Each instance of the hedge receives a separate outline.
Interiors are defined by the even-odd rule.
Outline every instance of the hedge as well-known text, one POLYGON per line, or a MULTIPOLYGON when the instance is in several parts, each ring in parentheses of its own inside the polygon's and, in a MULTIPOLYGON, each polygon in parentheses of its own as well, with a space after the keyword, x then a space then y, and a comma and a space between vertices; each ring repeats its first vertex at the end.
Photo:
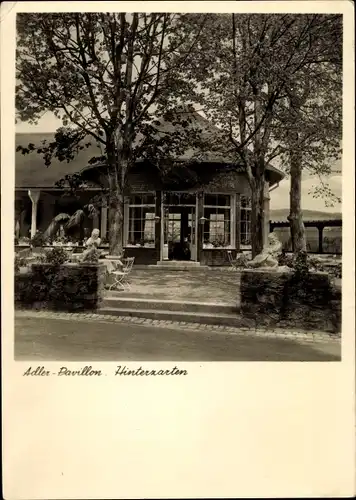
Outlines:
POLYGON ((242 315, 254 321, 256 325, 264 325, 284 327, 288 328, 293 327, 308 330, 316 330, 336 332, 340 332, 341 326, 341 291, 332 287, 329 276, 325 273, 312 273, 301 274, 294 272, 286 272, 254 270, 244 270, 241 275, 241 311, 242 315))
POLYGON ((45 264, 33 264, 31 272, 24 274, 15 274, 15 305, 25 307, 33 307, 65 311, 94 310, 98 308, 102 300, 104 287, 105 275, 105 266, 94 264, 65 264, 61 265, 45 264))

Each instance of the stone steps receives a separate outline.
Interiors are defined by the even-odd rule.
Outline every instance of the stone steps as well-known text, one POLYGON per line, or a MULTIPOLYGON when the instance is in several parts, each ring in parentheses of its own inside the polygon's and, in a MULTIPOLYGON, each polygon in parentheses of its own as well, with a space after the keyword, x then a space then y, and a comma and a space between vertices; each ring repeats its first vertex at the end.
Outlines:
POLYGON ((125 297, 121 296, 115 292, 108 292, 100 308, 97 312, 103 315, 110 315, 142 318, 165 321, 186 322, 213 325, 219 325, 237 327, 246 326, 246 320, 241 317, 239 313, 239 300, 237 296, 236 303, 226 303, 204 302, 153 299, 144 297, 125 297))
POLYGON ((252 322, 243 317, 236 312, 234 313, 199 312, 189 311, 175 311, 155 309, 142 309, 123 307, 106 307, 104 306, 96 312, 102 315, 119 316, 142 318, 161 321, 169 321, 185 323, 194 323, 206 325, 217 325, 235 327, 252 327, 252 322))
POLYGON ((145 298, 127 297, 117 296, 114 291, 112 294, 108 293, 103 302, 102 307, 106 308, 140 310, 159 310, 177 312, 199 313, 202 314, 208 313, 221 314, 238 314, 239 310, 238 304, 230 303, 222 303, 202 302, 167 300, 162 300, 145 298))
POLYGON ((208 269, 208 266, 203 265, 199 262, 193 261, 165 260, 161 260, 155 265, 150 266, 156 269, 173 270, 201 270, 208 269))

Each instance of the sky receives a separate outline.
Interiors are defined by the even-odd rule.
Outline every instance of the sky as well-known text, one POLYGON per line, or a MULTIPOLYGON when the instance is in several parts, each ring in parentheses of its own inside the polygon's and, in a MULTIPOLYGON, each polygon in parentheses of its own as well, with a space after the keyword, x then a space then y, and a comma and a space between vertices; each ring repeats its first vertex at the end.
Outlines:
MULTIPOLYGON (((305 210, 312 210, 328 212, 342 212, 341 204, 335 204, 331 207, 326 206, 325 201, 320 198, 314 199, 308 192, 319 184, 319 179, 305 174, 302 181, 302 208, 305 210)), ((16 124, 16 132, 20 133, 43 132, 54 132, 62 123, 52 113, 47 113, 42 118, 37 125, 33 125, 23 122, 16 124)), ((281 209, 285 209, 289 207, 289 180, 285 179, 279 183, 279 187, 273 190, 270 194, 271 197, 270 204, 270 210, 281 209)), ((327 181, 333 193, 341 198, 342 186, 342 176, 334 174, 327 181)))

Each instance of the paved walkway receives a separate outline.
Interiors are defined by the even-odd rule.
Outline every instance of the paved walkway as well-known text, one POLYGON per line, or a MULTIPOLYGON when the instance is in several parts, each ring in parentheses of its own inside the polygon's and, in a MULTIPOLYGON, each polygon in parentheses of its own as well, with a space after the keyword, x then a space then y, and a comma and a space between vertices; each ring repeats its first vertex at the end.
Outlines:
POLYGON ((305 341, 299 339, 297 334, 284 339, 275 332, 253 332, 241 329, 218 328, 187 324, 141 320, 130 318, 111 318, 94 315, 77 314, 73 315, 40 313, 20 314, 15 316, 15 359, 40 363, 44 361, 80 361, 84 362, 109 361, 232 361, 339 361, 341 357, 340 342, 325 339, 312 339, 305 341))
POLYGON ((240 278, 240 274, 231 268, 227 268, 222 270, 213 270, 209 269, 205 270, 182 271, 132 269, 129 279, 131 286, 131 290, 117 292, 124 297, 132 297, 170 300, 200 302, 231 303, 236 303, 238 298, 240 278))
POLYGON ((94 313, 67 313, 44 311, 36 311, 20 310, 15 313, 15 318, 35 318, 39 320, 46 319, 55 319, 71 321, 93 321, 103 323, 112 323, 129 324, 147 326, 153 326, 156 328, 163 328, 176 329, 180 330, 185 329, 197 331, 209 331, 226 334, 248 336, 256 336, 270 338, 291 339, 311 343, 324 342, 340 344, 340 335, 317 331, 289 330, 278 328, 265 328, 253 329, 246 327, 232 327, 221 325, 213 325, 150 319, 127 316, 102 315, 94 313))

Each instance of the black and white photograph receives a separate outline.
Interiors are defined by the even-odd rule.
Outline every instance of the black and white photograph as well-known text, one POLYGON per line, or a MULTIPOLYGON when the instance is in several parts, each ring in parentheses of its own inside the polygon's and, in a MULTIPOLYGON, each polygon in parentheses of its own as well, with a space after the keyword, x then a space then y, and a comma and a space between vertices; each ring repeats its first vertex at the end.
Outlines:
POLYGON ((15 360, 108 361, 337 361, 341 359, 342 197, 342 52, 343 26, 341 14, 284 14, 100 12, 73 12, 65 13, 17 13, 17 37, 16 56, 15 255, 15 360))
POLYGON ((3 467, 3 496, 9 500, 54 500, 64 498, 299 498, 346 497, 355 495, 355 420, 354 89, 354 8, 349 1, 295 1, 147 2, 4 2, 1 6, 1 155, 3 467))

